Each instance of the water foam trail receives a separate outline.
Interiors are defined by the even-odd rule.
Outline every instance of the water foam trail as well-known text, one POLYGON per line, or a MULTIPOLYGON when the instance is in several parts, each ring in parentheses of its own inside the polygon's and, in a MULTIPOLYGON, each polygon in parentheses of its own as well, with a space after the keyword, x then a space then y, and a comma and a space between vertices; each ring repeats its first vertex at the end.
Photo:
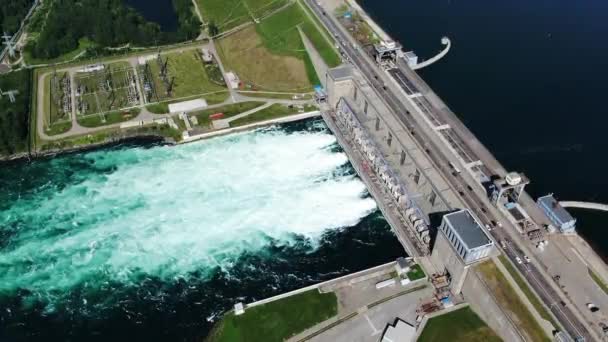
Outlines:
MULTIPOLYGON (((296 242, 298 236, 316 240, 325 230, 353 226, 376 208, 374 201, 365 195, 365 186, 351 174, 336 172, 348 162, 345 154, 333 152, 336 138, 325 132, 305 132, 287 133, 280 128, 234 135, 177 147, 120 149, 87 153, 78 158, 90 169, 63 185, 45 183, 0 209, 0 226, 13 232, 0 250, 0 292, 11 292, 22 288, 50 298, 75 286, 98 288, 105 282, 133 283, 149 277, 168 280, 187 278, 194 272, 209 270, 217 266, 228 271, 240 255, 262 249, 271 242, 288 245, 296 242)), ((66 161, 60 158, 52 161, 54 169, 66 161)))

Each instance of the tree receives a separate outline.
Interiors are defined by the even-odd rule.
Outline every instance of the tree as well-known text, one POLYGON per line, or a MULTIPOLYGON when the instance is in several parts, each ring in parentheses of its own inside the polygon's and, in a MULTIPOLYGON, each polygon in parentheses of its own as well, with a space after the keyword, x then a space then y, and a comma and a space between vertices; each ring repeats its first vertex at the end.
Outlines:
POLYGON ((208 25, 208 32, 211 37, 216 36, 218 33, 219 35, 219 29, 213 21, 210 21, 208 25))

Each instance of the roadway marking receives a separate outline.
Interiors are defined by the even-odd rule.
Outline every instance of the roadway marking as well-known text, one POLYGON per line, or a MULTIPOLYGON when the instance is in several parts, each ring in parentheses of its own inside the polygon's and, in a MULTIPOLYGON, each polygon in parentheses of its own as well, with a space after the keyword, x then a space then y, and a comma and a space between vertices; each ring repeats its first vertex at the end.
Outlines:
POLYGON ((435 131, 439 131, 449 129, 451 128, 449 124, 442 124, 444 125, 436 126, 434 128, 435 131))
POLYGON ((589 266, 577 250, 575 250, 572 246, 571 249, 573 252, 581 261, 586 267, 590 267, 589 266))
POLYGON ((406 96, 409 98, 412 99, 419 97, 421 97, 424 96, 420 93, 415 93, 411 95, 406 96))
POLYGON ((371 335, 369 336, 374 336, 380 333, 382 331, 380 331, 374 326, 372 321, 371 320, 368 316, 367 314, 362 315, 364 316, 372 330, 373 331, 371 335))
POLYGON ((469 169, 476 166, 483 166, 483 162, 479 160, 475 161, 465 164, 465 167, 469 168, 469 169))

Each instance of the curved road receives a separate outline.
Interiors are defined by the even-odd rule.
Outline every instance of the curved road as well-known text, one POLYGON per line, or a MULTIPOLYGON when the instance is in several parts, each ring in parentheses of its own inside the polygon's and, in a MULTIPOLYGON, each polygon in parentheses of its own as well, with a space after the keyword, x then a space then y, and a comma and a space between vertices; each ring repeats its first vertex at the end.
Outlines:
POLYGON ((423 62, 415 65, 410 69, 415 70, 421 69, 430 65, 438 61, 446 55, 449 51, 451 47, 451 40, 447 37, 443 37, 441 40, 442 45, 446 46, 440 53, 430 59, 423 62))
POLYGON ((565 208, 573 208, 590 209, 595 210, 608 211, 608 204, 596 203, 591 202, 573 201, 559 201, 560 205, 565 208))

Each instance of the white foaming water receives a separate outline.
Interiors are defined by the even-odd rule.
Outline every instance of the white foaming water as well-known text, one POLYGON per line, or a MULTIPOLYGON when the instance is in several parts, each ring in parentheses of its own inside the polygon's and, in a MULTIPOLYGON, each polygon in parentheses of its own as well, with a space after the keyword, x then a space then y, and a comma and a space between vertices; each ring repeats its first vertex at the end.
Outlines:
POLYGON ((339 172, 347 160, 346 155, 330 150, 336 139, 326 132, 302 132, 289 134, 277 128, 234 135, 176 147, 140 148, 96 152, 83 155, 101 169, 113 167, 112 171, 91 173, 82 183, 69 185, 58 193, 46 193, 18 201, 3 213, 0 223, 20 225, 19 233, 12 238, 10 247, 0 251, 0 290, 29 289, 35 291, 64 290, 85 282, 95 282, 98 277, 127 283, 144 274, 171 280, 217 266, 227 269, 245 251, 254 251, 267 246, 270 240, 288 245, 295 234, 315 240, 326 230, 355 225, 377 207, 373 199, 364 196, 366 189, 356 177, 339 172), (10 217, 20 217, 20 222, 10 221, 10 217))

